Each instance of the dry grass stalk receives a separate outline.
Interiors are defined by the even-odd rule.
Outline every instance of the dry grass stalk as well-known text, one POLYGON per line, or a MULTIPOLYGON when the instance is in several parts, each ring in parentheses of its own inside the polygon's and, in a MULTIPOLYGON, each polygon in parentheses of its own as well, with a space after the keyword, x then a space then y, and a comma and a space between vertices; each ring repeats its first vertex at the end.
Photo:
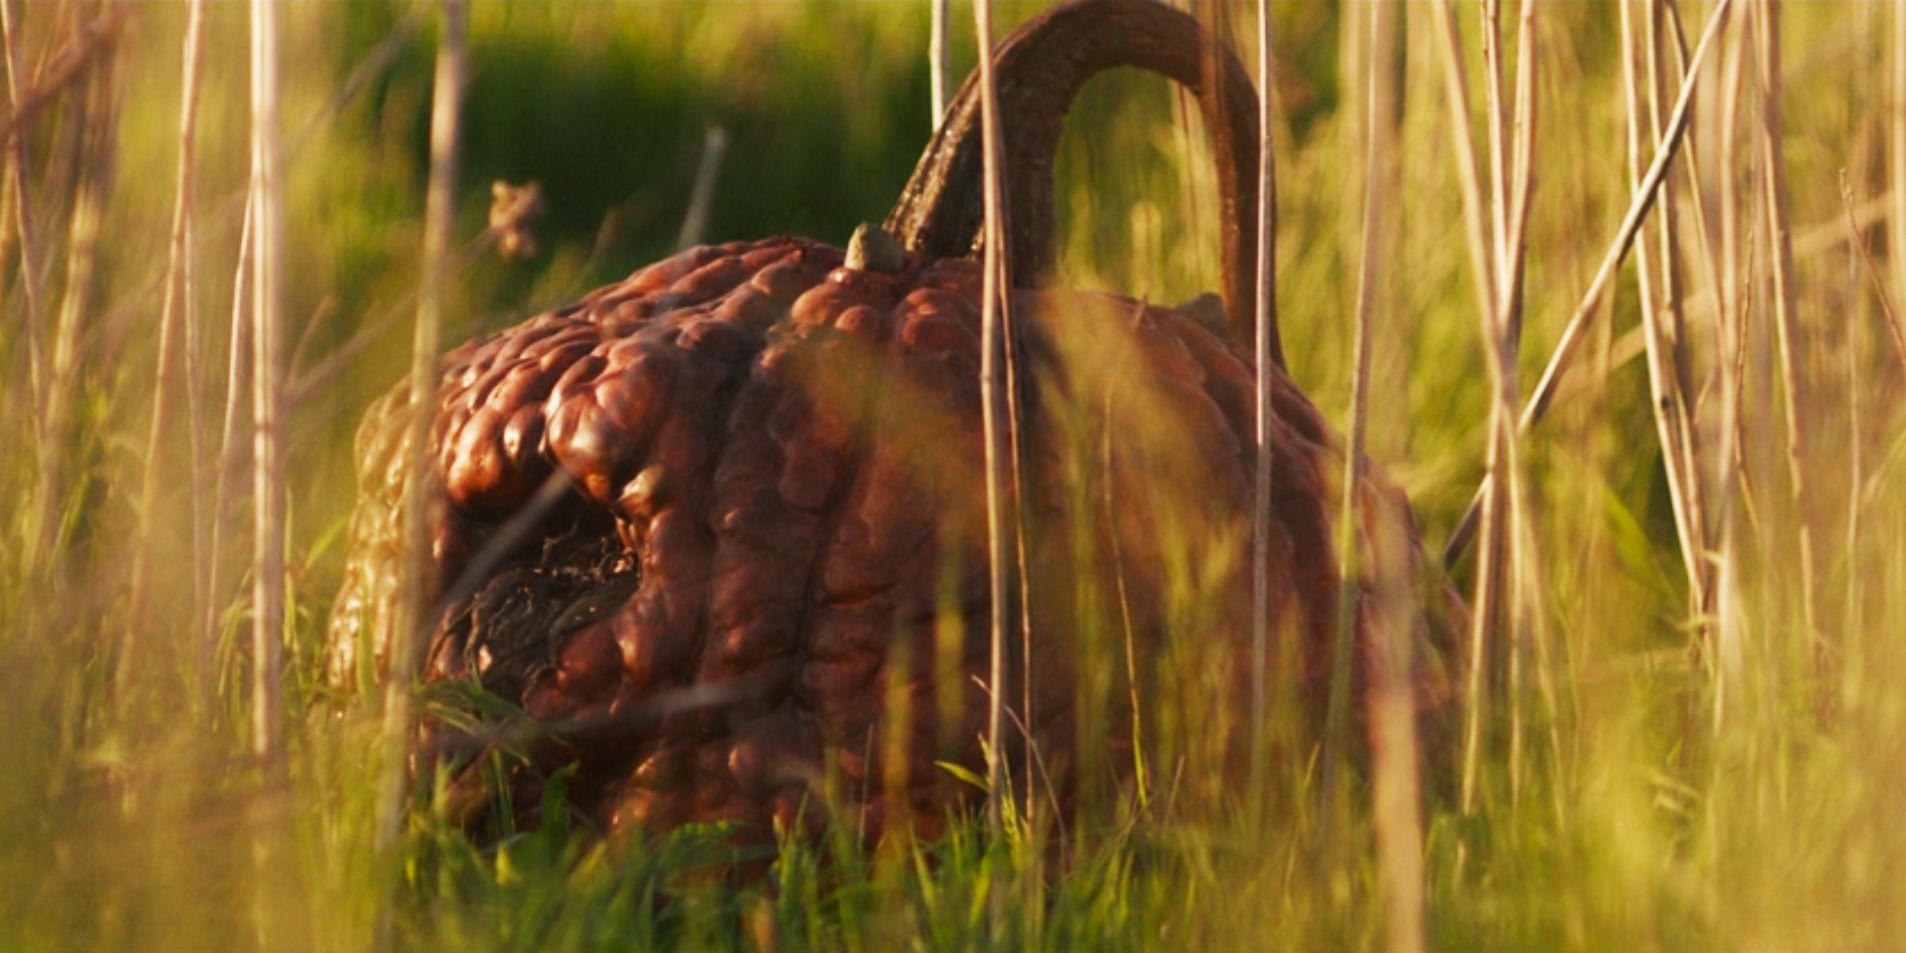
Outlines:
POLYGON ((383 734, 384 748, 375 845, 382 853, 398 844, 404 808, 415 673, 423 635, 429 629, 433 615, 428 580, 432 563, 430 513, 433 506, 429 442, 430 426, 435 410, 444 297, 450 265, 463 91, 465 85, 467 12, 463 0, 445 0, 433 85, 430 140, 430 167, 426 198, 422 268, 409 377, 410 411, 405 440, 407 459, 403 507, 405 557, 386 681, 383 734))
POLYGON ((252 211, 256 231, 252 248, 254 476, 254 524, 252 642, 252 744, 254 755, 269 761, 278 755, 281 714, 280 656, 285 622, 285 498, 280 411, 281 322, 283 305, 282 260, 284 247, 283 200, 279 144, 279 104, 278 5, 272 0, 251 0, 251 141, 252 211))
MULTIPOLYGON (((1686 176, 1689 184, 1688 194, 1693 220, 1693 230, 1699 247, 1709 286, 1707 293, 1709 305, 1718 309, 1721 300, 1720 289, 1724 280, 1720 256, 1721 250, 1712 233, 1712 218, 1708 209, 1701 157, 1701 147, 1696 138, 1690 137, 1682 146, 1686 176)), ((1665 9, 1658 11, 1672 34, 1675 67, 1682 81, 1686 80, 1689 70, 1690 51, 1677 0, 1666 0, 1665 9)), ((1663 72, 1654 89, 1656 97, 1665 97, 1667 88, 1678 88, 1678 83, 1663 72)), ((1700 296, 1689 296, 1686 301, 1687 310, 1693 310, 1700 296)), ((1659 113, 1661 98, 1656 98, 1653 108, 1659 113)), ((1657 114, 1655 125, 1659 128, 1661 121, 1657 114)))
MULTIPOLYGON (((1664 178, 1656 219, 1657 236, 1639 235, 1636 246, 1637 271, 1647 352, 1651 402, 1682 559, 1697 622, 1712 610, 1712 565, 1706 557, 1708 545, 1701 503, 1699 473, 1692 465, 1692 424, 1680 367, 1684 362, 1678 290, 1675 279, 1677 260, 1674 227, 1674 182, 1664 178)), ((1660 4, 1649 5, 1645 31, 1636 31, 1630 1, 1620 4, 1630 180, 1639 187, 1643 144, 1658 144, 1660 49, 1655 25, 1660 4), (1647 93, 1642 92, 1635 56, 1644 57, 1649 73, 1647 93)))
MULTIPOLYGON (((1872 257, 1868 244, 1855 218, 1853 193, 1845 171, 1841 169, 1840 186, 1843 205, 1846 213, 1849 242, 1856 251, 1858 259, 1872 286, 1896 354, 1906 367, 1906 330, 1889 294, 1885 277, 1872 257)), ((1858 450, 1858 441, 1854 441, 1854 450, 1858 450)), ((1855 349, 1849 344, 1849 350, 1855 349)))
POLYGON ((1906 298, 1906 4, 1892 4, 1892 99, 1889 118, 1891 179, 1890 186, 1891 205, 1889 255, 1894 273, 1895 288, 1906 298))
POLYGON ((1807 641, 1812 645, 1816 677, 1825 675, 1827 652, 1817 610, 1813 521, 1810 512, 1808 466, 1809 447, 1800 415, 1805 402, 1796 359, 1798 328, 1793 252, 1788 227, 1789 196, 1786 179, 1781 91, 1782 79, 1780 6, 1767 0, 1760 0, 1756 7, 1757 58, 1762 110, 1761 175, 1767 219, 1776 349, 1785 398, 1783 404, 1790 497, 1795 513, 1800 565, 1801 606, 1807 641))
POLYGON ((1480 33, 1484 72, 1486 132, 1489 152, 1489 203, 1492 247, 1497 255, 1496 267, 1498 276, 1508 266, 1501 256, 1508 244, 1509 178, 1506 125, 1509 112, 1503 86, 1503 52, 1501 48, 1501 0, 1482 0, 1481 9, 1482 20, 1480 33))
POLYGON ((1365 63, 1365 195, 1356 312, 1352 406, 1338 544, 1342 581, 1325 746, 1323 822, 1328 833, 1338 809, 1335 792, 1347 739, 1351 647, 1358 624, 1359 582, 1367 565, 1376 581, 1367 609, 1371 645, 1370 686, 1367 703, 1372 736, 1372 803, 1387 949, 1395 953, 1415 953, 1425 948, 1423 841, 1415 721, 1417 705, 1411 677, 1412 614, 1407 573, 1409 545, 1405 531, 1380 506, 1365 514, 1361 506, 1369 391, 1373 316, 1384 280, 1381 273, 1394 246, 1389 214, 1398 176, 1392 138, 1397 127, 1394 71, 1398 67, 1394 4, 1378 0, 1369 6, 1367 43, 1362 46, 1365 63))
POLYGON ((943 121, 947 102, 948 66, 946 40, 949 0, 931 0, 931 30, 929 44, 929 64, 931 89, 932 127, 937 130, 943 121))
MULTIPOLYGON (((47 384, 45 329, 40 308, 39 261, 29 183, 28 150, 24 128, 16 127, 6 141, 9 197, 20 260, 20 294, 25 324, 29 366, 29 398, 35 406, 43 405, 47 384)), ((19 13, 11 2, 0 0, 0 28, 4 29, 5 59, 9 101, 16 115, 25 96, 19 13)), ((25 559, 28 574, 34 573, 42 558, 39 545, 44 533, 41 527, 29 525, 25 559)), ((36 452, 42 457, 52 453, 43 420, 36 435, 36 452)))
POLYGON ((38 539, 34 549, 46 559, 46 568, 56 570, 65 535, 63 524, 66 514, 65 444, 79 387, 73 385, 86 333, 84 322, 92 313, 100 235, 112 185, 116 149, 118 85, 113 74, 113 56, 100 60, 101 68, 88 72, 81 92, 74 140, 74 197, 69 218, 63 294, 50 348, 45 388, 39 405, 44 427, 36 498, 38 539))
POLYGON ((1712 660, 1715 670, 1711 717, 1716 730, 1723 726, 1731 697, 1738 691, 1744 660, 1745 643, 1740 531, 1737 502, 1747 495, 1735 492, 1745 478, 1742 432, 1742 366, 1745 357, 1746 319, 1744 284, 1748 274, 1740 215, 1738 160, 1740 101, 1744 83, 1745 29, 1733 31, 1723 58, 1717 184, 1720 206, 1722 280, 1718 288, 1719 308, 1716 323, 1716 361, 1721 390, 1719 434, 1716 520, 1719 555, 1715 633, 1716 647, 1712 660))
POLYGON ((111 4, 89 24, 77 31, 73 39, 57 53, 51 62, 43 62, 37 70, 37 78, 32 88, 21 90, 17 96, 11 97, 9 113, 0 118, 0 138, 8 137, 32 122, 43 109, 51 104, 87 74, 89 68, 112 48, 127 17, 123 8, 111 4))
MULTIPOLYGON (((1723 235, 1718 242, 1713 233, 1714 216, 1709 211, 1699 144, 1691 138, 1684 145, 1689 196, 1697 240, 1708 284, 1704 305, 1713 309, 1715 376, 1720 377, 1721 409, 1716 418, 1721 440, 1711 459, 1701 448, 1705 433, 1699 422, 1700 409, 1712 378, 1697 385, 1691 366, 1692 340, 1679 332, 1676 367, 1680 380, 1687 457, 1685 468, 1695 493, 1695 511, 1701 516, 1706 550, 1701 559, 1705 570, 1704 588, 1696 594, 1696 625, 1690 645, 1697 665, 1705 664, 1714 681, 1710 684, 1714 724, 1719 724, 1726 674, 1738 657, 1738 627, 1741 617, 1738 587, 1740 554, 1731 529, 1735 471, 1730 458, 1737 452, 1738 380, 1732 376, 1735 289, 1730 287, 1736 263, 1727 258, 1726 229, 1736 201, 1731 184, 1719 189, 1723 235)), ((1668 0, 1662 15, 1672 33, 1675 64, 1684 82, 1691 73, 1690 54, 1678 2, 1668 0)), ((1732 125, 1737 104, 1736 85, 1722 89, 1722 180, 1731 183, 1733 175, 1732 125)), ((1659 77, 1653 88, 1656 114, 1666 87, 1659 77)), ((1738 69, 1738 39, 1730 45, 1730 62, 1738 69)), ((1701 294, 1686 300, 1689 311, 1703 303, 1701 294)))
POLYGON ((126 641, 118 664, 119 692, 124 695, 145 616, 142 612, 152 557, 152 538, 161 482, 166 468, 161 462, 171 424, 173 379, 177 372, 174 361, 175 341, 184 335, 179 324, 190 321, 185 285, 188 280, 189 246, 192 234, 193 165, 204 20, 204 0, 192 0, 185 29, 175 199, 168 248, 168 259, 159 326, 152 415, 146 448, 145 470, 140 497, 141 538, 135 550, 126 641))
POLYGON ((1364 136, 1365 190, 1354 328, 1351 413, 1348 430, 1336 540, 1340 578, 1337 624, 1334 640, 1321 773, 1322 813, 1327 842, 1340 806, 1336 795, 1348 731, 1351 662, 1358 623, 1358 598, 1364 566, 1382 564, 1365 556, 1359 544, 1362 515, 1360 487, 1365 475, 1364 453, 1367 429, 1372 316, 1386 247, 1388 197, 1395 193, 1389 140, 1394 106, 1388 74, 1391 65, 1390 19, 1381 0, 1369 4, 1366 62, 1364 136))
MULTIPOLYGON (((1504 439, 1514 405, 1503 403, 1505 376, 1500 339, 1496 265, 1499 259, 1488 236, 1482 178, 1470 131, 1469 97, 1459 28, 1449 0, 1438 0, 1446 92, 1451 114, 1451 134, 1456 146, 1457 168, 1484 338, 1492 383, 1491 437, 1487 463, 1491 487, 1506 487, 1507 446, 1504 439)), ((1462 746, 1461 803, 1465 813, 1473 809, 1485 710, 1485 689, 1497 667, 1489 663, 1496 650, 1491 635, 1498 627, 1509 528, 1506 494, 1491 491, 1482 510, 1483 546, 1477 562, 1462 746)))
POLYGON ((685 249, 702 242, 706 231, 707 221, 714 195, 714 188, 727 148, 727 131, 720 124, 710 124, 704 130, 703 145, 684 220, 677 239, 677 249, 685 249))
MULTIPOLYGON (((990 0, 978 0, 974 5, 982 111, 984 216, 981 370, 990 589, 991 594, 986 760, 988 769, 988 832, 997 844, 1004 831, 1005 766, 1002 749, 1004 744, 1005 658, 1009 556, 1007 519, 1010 446, 1002 363, 1007 343, 1003 331, 1011 285, 1007 269, 1007 228, 1004 218, 1003 185, 1003 146, 993 65, 990 0)), ((999 899, 992 904, 996 919, 1001 909, 999 899)))
MULTIPOLYGON (((1718 0, 1691 58, 1689 70, 1662 137, 1662 141, 1591 283, 1567 324, 1541 376, 1526 402, 1517 423, 1524 434, 1544 417, 1585 338, 1595 316, 1650 208, 1686 133, 1694 88, 1708 49, 1726 21, 1733 0, 1718 0)), ((1492 485, 1486 477, 1444 548, 1445 563, 1453 563, 1460 558, 1473 538, 1483 506, 1492 485)), ((1458 142, 1459 152, 1473 153, 1458 142)), ((1440 6, 1449 0, 1438 0, 1440 6)))
POLYGON ((1276 223, 1275 156, 1273 147, 1275 51, 1269 0, 1260 0, 1258 8, 1258 38, 1259 124, 1254 336, 1255 385, 1255 464, 1253 494, 1253 585, 1250 759, 1253 780, 1261 780, 1265 757, 1270 629, 1272 623, 1270 563, 1273 529, 1274 433, 1276 418, 1272 372, 1277 364, 1274 343, 1277 324, 1275 290, 1276 267, 1275 240, 1276 223))
MULTIPOLYGON (((1511 171, 1514 179, 1498 192, 1506 196, 1507 228, 1498 256, 1500 319, 1494 341, 1503 375, 1498 384, 1505 425, 1501 436, 1509 482, 1508 502, 1509 536, 1507 630, 1512 638, 1508 659, 1512 692, 1511 782, 1514 793, 1521 794, 1526 727, 1523 703, 1531 654, 1543 700, 1551 717, 1556 710, 1556 698, 1548 662, 1547 644, 1539 609, 1543 603, 1538 552, 1524 482, 1518 431, 1509 425, 1519 392, 1518 360, 1524 309, 1523 299, 1528 225, 1535 181, 1533 162, 1535 131, 1535 66, 1539 57, 1535 43, 1536 2, 1525 0, 1519 9, 1511 171)), ((1559 749, 1551 719, 1551 756, 1559 749)))
POLYGON ((212 487, 204 584, 206 598, 201 608, 197 650, 201 700, 211 700, 216 690, 216 652, 221 632, 223 581, 222 551, 227 518, 242 451, 243 402, 248 377, 251 327, 249 288, 250 264, 255 226, 251 203, 246 203, 233 282, 226 378, 226 387, 218 454, 209 462, 212 487))

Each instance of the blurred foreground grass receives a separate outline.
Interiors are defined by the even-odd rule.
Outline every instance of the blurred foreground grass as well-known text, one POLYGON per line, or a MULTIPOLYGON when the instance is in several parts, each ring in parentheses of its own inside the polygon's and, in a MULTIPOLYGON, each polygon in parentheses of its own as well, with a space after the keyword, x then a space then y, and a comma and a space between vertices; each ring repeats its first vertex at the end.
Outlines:
MULTIPOLYGON (((125 598, 145 467, 207 468, 184 437, 144 457, 176 143, 181 5, 133 4, 114 50, 25 128, 35 281, 22 282, 18 240, 5 243, 1 492, 11 535, 0 576, 0 949, 366 949, 387 885, 371 851, 376 712, 329 697, 315 659, 351 500, 351 434, 366 403, 403 373, 418 263, 434 10, 363 3, 285 6, 292 388, 288 750, 282 772, 262 773, 245 752, 243 539, 228 520, 213 678, 195 667, 208 539, 195 539, 186 479, 170 480, 152 517, 159 574, 137 618, 125 598), (45 406, 29 387, 28 285, 50 336, 72 301, 71 360, 51 380, 71 401, 59 433, 58 546, 50 565, 28 565, 45 406), (69 252, 89 187, 102 208, 95 277, 76 288, 69 252), (115 689, 121 647, 138 632, 134 671, 115 689)), ((1742 146, 1734 194, 1715 192, 1721 75, 1704 80, 1692 137, 1708 170, 1707 208, 1739 207, 1750 251, 1743 462, 1754 497, 1740 557, 1736 669, 1725 679, 1688 651, 1692 618, 1641 362, 1622 336, 1640 320, 1631 262, 1558 411, 1525 445, 1552 703, 1526 685, 1528 767, 1488 759, 1474 812, 1438 792, 1426 804, 1430 946, 1445 949, 1895 949, 1906 947, 1906 828, 1895 821, 1906 752, 1906 492, 1902 492, 1901 368, 1843 222, 1841 169, 1862 205, 1906 184, 1889 170, 1906 106, 1890 88, 1896 11, 1882 2, 1785 3, 1785 154, 1796 260, 1798 421, 1810 440, 1808 495, 1790 501, 1756 159, 1742 146), (1816 532, 1811 631, 1792 529, 1804 515, 1816 532), (1725 680, 1724 719, 1708 717, 1725 680)), ((1307 761, 1215 813, 1138 812, 1085 843, 1062 872, 1023 838, 990 853, 978 828, 908 852, 787 844, 765 881, 734 888, 713 873, 733 852, 705 829, 601 846, 558 825, 481 847, 423 807, 411 818, 396 922, 406 947, 424 950, 653 948, 1377 948, 1383 939, 1366 810, 1355 810, 1344 856, 1318 856, 1307 761), (989 891, 1004 892, 1004 932, 988 929, 989 891)), ((925 4, 496 4, 475 5, 459 237, 482 231, 491 180, 540 183, 549 204, 537 257, 510 263, 479 247, 455 271, 448 341, 503 326, 674 249, 710 127, 728 137, 704 231, 711 241, 792 232, 838 243, 886 210, 929 132, 925 4)), ((1484 468, 1488 396, 1429 4, 1407 3, 1394 237, 1377 294, 1370 450, 1410 493, 1432 552, 1448 535, 1484 468)), ((1362 192, 1357 33, 1364 5, 1279 4, 1280 300, 1293 375, 1336 421, 1347 405, 1362 192)), ((1164 85, 1121 76, 1091 86, 1073 116, 1060 168, 1069 281, 1174 302, 1216 285, 1211 173, 1164 85)), ((1523 379, 1532 379, 1601 257, 1629 197, 1615 4, 1543 3, 1523 379)), ((245 9, 211 5, 195 216, 200 413, 215 434, 246 169, 245 9)), ((100 8, 29 3, 19 10, 23 61, 39 75, 100 8)), ((1862 222, 1896 301, 1906 267, 1884 214, 1862 222)), ((1707 341, 1715 300, 1688 251, 1690 333, 1707 341)), ((953 73, 973 63, 969 9, 954 6, 953 73)), ((1250 10, 1221 6, 1237 33, 1250 33, 1250 10)), ((1691 31, 1710 7, 1680 4, 1691 31)))

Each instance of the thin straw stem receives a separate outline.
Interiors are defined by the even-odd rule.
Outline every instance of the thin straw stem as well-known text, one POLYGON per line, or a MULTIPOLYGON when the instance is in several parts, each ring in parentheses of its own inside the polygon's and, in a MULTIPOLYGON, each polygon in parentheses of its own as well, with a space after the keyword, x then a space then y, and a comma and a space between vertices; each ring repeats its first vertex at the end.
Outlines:
POLYGON ((1894 3, 1892 7, 1892 101, 1890 105, 1889 126, 1891 142, 1891 203, 1889 256, 1894 272, 1895 287, 1902 298, 1906 298, 1906 4, 1894 3))
POLYGON ((1716 732, 1722 727, 1742 673, 1744 645, 1744 594, 1741 590, 1742 555, 1738 517, 1740 494, 1734 491, 1745 472, 1742 459, 1742 373, 1746 336, 1744 283, 1749 270, 1742 257, 1744 251, 1739 200, 1737 151, 1744 59, 1744 31, 1736 29, 1728 43, 1722 67, 1717 194, 1720 200, 1721 278, 1717 286, 1718 310, 1715 330, 1716 360, 1721 389, 1716 514, 1719 561, 1716 577, 1717 600, 1713 661, 1715 676, 1710 719, 1716 732))
MULTIPOLYGON (((1508 411, 1502 407, 1504 373, 1501 350, 1496 343, 1498 324, 1495 255, 1491 252, 1482 177, 1470 131, 1469 96, 1459 29, 1449 0, 1436 0, 1440 16, 1445 88, 1450 111, 1458 179, 1462 197, 1486 354, 1490 368, 1492 391, 1488 468, 1495 486, 1504 486, 1503 469, 1508 460, 1504 436, 1508 411)), ((1491 633, 1499 608, 1506 535, 1506 498, 1500 493, 1491 493, 1483 517, 1485 546, 1478 562, 1470 637, 1462 752, 1461 804, 1465 813, 1473 808, 1487 686, 1490 672, 1491 633)))
POLYGON ((1814 646, 1815 675, 1825 674, 1826 650, 1818 620, 1814 574, 1814 535, 1810 508, 1806 433, 1800 417, 1804 401, 1796 356, 1798 331, 1793 251, 1788 228, 1789 197, 1786 180, 1781 89, 1781 6, 1768 0, 1760 0, 1757 9, 1759 78, 1763 116, 1761 146, 1763 196, 1767 213, 1776 351, 1785 399, 1783 405, 1790 495, 1795 508, 1803 620, 1808 641, 1814 646))
POLYGON ((1483 54, 1486 128, 1490 170, 1489 207, 1492 245, 1498 256, 1495 266, 1498 274, 1508 266, 1501 256, 1508 246, 1509 175, 1505 124, 1508 113, 1502 81, 1503 55, 1501 48, 1500 0, 1483 0, 1481 7, 1481 50, 1483 54))
MULTIPOLYGON (((1322 760, 1321 787, 1324 842, 1332 844, 1338 811, 1338 792, 1348 732, 1351 662, 1360 623, 1358 605, 1366 565, 1381 566, 1382 559, 1361 551, 1364 515, 1360 507, 1364 479, 1373 314, 1384 262, 1388 215, 1394 180, 1390 158, 1390 138, 1393 125, 1393 87, 1388 73, 1391 66, 1390 17, 1383 0, 1376 0, 1369 6, 1365 98, 1365 183, 1360 263, 1355 307, 1351 407, 1336 540, 1340 574, 1336 624, 1322 760)), ((1372 627, 1383 621, 1373 612, 1367 621, 1372 627)))
POLYGON ((221 633, 223 578, 222 552, 227 517, 242 447, 243 405, 248 374, 251 331, 249 289, 250 264, 255 228, 252 204, 246 203, 233 282, 226 374, 226 387, 218 454, 210 463, 212 489, 204 586, 207 597, 202 607, 198 640, 198 659, 201 701, 210 701, 216 690, 216 652, 221 633))
MULTIPOLYGON (((1505 557, 1509 682, 1512 691, 1510 768, 1513 791, 1520 795, 1526 731, 1522 700, 1531 643, 1543 659, 1547 651, 1539 633, 1540 575, 1521 462, 1520 436, 1510 422, 1519 392, 1519 350, 1522 323, 1527 233, 1535 179, 1532 160, 1535 130, 1535 2, 1523 0, 1518 23, 1517 66, 1513 112, 1513 151, 1507 166, 1513 177, 1503 192, 1507 218, 1502 248, 1498 252, 1500 322, 1491 332, 1498 357, 1497 403, 1504 425, 1500 435, 1504 471, 1507 475, 1507 537, 1501 549, 1505 557)), ((1538 670, 1538 681, 1551 714, 1555 709, 1554 690, 1545 664, 1538 670)))
POLYGON ((1885 277, 1873 259, 1864 236, 1854 217, 1854 196, 1844 168, 1839 176, 1843 206, 1846 212, 1849 241, 1856 250, 1858 259, 1871 283, 1896 354, 1906 367, 1906 330, 1889 294, 1885 277))
MULTIPOLYGON (((1689 471, 1684 396, 1674 364, 1680 339, 1673 281, 1673 182, 1664 180, 1657 219, 1658 233, 1652 243, 1645 234, 1637 240, 1637 271, 1647 352, 1651 403, 1683 563, 1698 618, 1711 606, 1705 534, 1697 504, 1698 486, 1689 471)), ((1640 182, 1642 146, 1653 138, 1654 120, 1648 118, 1635 59, 1637 52, 1646 59, 1652 80, 1657 72, 1659 54, 1652 7, 1645 36, 1634 28, 1631 0, 1623 0, 1619 7, 1623 50, 1623 74, 1629 142, 1628 157, 1631 184, 1640 182)), ((1649 98, 1657 102, 1651 81, 1649 98)))
POLYGON ((932 128, 937 130, 943 122, 947 106, 948 65, 946 48, 949 0, 931 0, 931 30, 929 44, 929 63, 931 87, 932 128))
POLYGON ((1274 345, 1277 323, 1275 294, 1276 274, 1275 236, 1276 222, 1273 79, 1275 67, 1273 34, 1269 0, 1260 0, 1258 8, 1258 69, 1259 91, 1258 196, 1255 277, 1255 466, 1253 490, 1253 585, 1250 759, 1253 780, 1261 780, 1265 755, 1271 603, 1270 546, 1273 532, 1274 438, 1276 423, 1274 374, 1278 373, 1274 345))
MULTIPOLYGON (((37 406, 44 397, 46 386, 44 330, 39 306, 40 296, 38 259, 28 181, 28 153, 25 127, 16 125, 8 139, 7 177, 20 260, 20 291, 27 336, 31 401, 37 406)), ((6 78, 10 109, 17 115, 24 95, 24 65, 21 61, 19 14, 10 0, 0 0, 0 27, 4 27, 6 78)), ((48 438, 42 431, 37 437, 42 443, 48 438)))
MULTIPOLYGON (((1006 696, 1005 650, 1009 609, 1007 495, 1010 448, 1005 388, 1002 376, 1005 345, 1006 297, 1010 292, 1003 198, 1003 154, 993 62, 990 0, 977 0, 974 6, 982 108, 983 178, 984 217, 981 366, 980 375, 984 430, 990 607, 987 736, 988 797, 987 814, 988 831, 994 845, 1000 843, 1004 828, 1005 771, 1003 710, 1006 696)), ((992 907, 996 919, 1001 909, 997 898, 992 907)))
POLYGON ((204 0, 191 0, 184 38, 176 186, 158 338, 153 403, 140 498, 141 539, 135 551, 126 639, 118 667, 119 691, 123 696, 142 630, 143 606, 151 564, 154 529, 161 482, 167 468, 161 463, 171 421, 175 341, 181 334, 179 327, 186 304, 184 285, 187 279, 193 193, 193 164, 204 18, 204 0))
POLYGON ((116 124, 115 103, 118 89, 110 74, 111 57, 103 61, 108 70, 86 78, 72 142, 71 174, 75 183, 68 228, 63 292, 46 363, 45 387, 38 404, 44 426, 38 474, 36 537, 31 551, 44 559, 44 568, 56 571, 65 539, 63 522, 67 514, 65 442, 80 387, 74 386, 84 338, 86 319, 92 315, 99 242, 113 179, 116 124))
POLYGON ((278 753, 280 728, 280 657, 284 628, 285 499, 280 408, 283 224, 283 187, 279 157, 279 113, 278 4, 273 0, 253 0, 251 8, 251 167, 256 234, 252 250, 253 277, 254 555, 252 646, 252 746, 260 760, 273 760, 278 753))
POLYGON ((465 82, 467 13, 463 0, 443 0, 443 26, 435 66, 422 265, 408 387, 410 403, 405 444, 407 457, 402 518, 405 548, 395 624, 392 630, 384 706, 383 769, 376 836, 379 852, 390 851, 398 842, 403 814, 412 714, 413 681, 423 634, 431 623, 432 563, 430 521, 433 487, 429 433, 436 406, 439 351, 453 229, 463 87, 465 82))

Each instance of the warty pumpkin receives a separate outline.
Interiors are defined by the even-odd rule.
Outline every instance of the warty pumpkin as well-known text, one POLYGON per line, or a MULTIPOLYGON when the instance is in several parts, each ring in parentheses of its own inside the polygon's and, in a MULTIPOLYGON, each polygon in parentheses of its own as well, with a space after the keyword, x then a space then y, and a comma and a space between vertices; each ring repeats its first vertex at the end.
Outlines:
MULTIPOLYGON (((864 228, 846 250, 792 236, 693 248, 445 356, 431 435, 435 619, 422 667, 427 683, 476 685, 522 712, 511 803, 533 813, 542 777, 566 765, 569 802, 607 830, 726 820, 752 837, 845 816, 871 837, 898 823, 930 834, 980 794, 936 761, 982 770, 989 610, 986 564, 979 372, 980 135, 977 84, 969 78, 882 228, 864 228)), ((1135 713, 1173 659, 1200 658, 1213 757, 1235 759, 1250 682, 1250 489, 1255 457, 1251 315, 1257 133, 1254 92, 1244 70, 1188 17, 1152 0, 1079 0, 1039 15, 996 50, 1010 199, 1015 313, 1022 329, 1023 508, 1030 621, 1006 682, 1017 728, 1000 744, 1016 769, 1031 739, 1044 769, 1014 785, 1046 792, 1067 813, 1088 778, 1131 776, 1135 713), (1223 299, 1174 308, 1106 294, 1052 289, 1052 174, 1062 115, 1090 76, 1126 64, 1166 74, 1196 97, 1219 169, 1224 275, 1223 299), (1134 682, 1082 702, 1096 629, 1123 632, 1117 676, 1134 682), (1187 610, 1171 593, 1189 578, 1217 596, 1187 610)), ((1270 569, 1286 668, 1276 679, 1321 702, 1340 597, 1332 531, 1342 453, 1325 420, 1288 378, 1275 346, 1275 526, 1270 569)), ((400 387, 369 410, 358 440, 360 503, 351 523, 351 559, 329 631, 330 667, 341 684, 380 668, 398 559, 407 395, 400 387)), ((488 809, 480 771, 466 770, 452 789, 468 819, 488 809)), ((1371 509, 1408 522, 1402 497, 1374 475, 1362 488, 1371 509)), ((464 729, 430 719, 423 751, 456 751, 464 729)))

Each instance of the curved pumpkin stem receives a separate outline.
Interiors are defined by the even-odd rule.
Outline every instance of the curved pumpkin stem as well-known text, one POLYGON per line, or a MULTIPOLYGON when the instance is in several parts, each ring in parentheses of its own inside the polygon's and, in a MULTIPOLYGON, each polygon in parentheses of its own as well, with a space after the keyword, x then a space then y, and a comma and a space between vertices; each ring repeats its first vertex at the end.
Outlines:
MULTIPOLYGON (((1076 0, 1035 17, 1000 45, 994 54, 1004 133, 1013 273, 1028 286, 1042 283, 1056 258, 1053 206, 1054 166, 1065 114, 1085 83, 1104 70, 1129 66, 1159 73, 1186 87, 1196 97, 1217 164, 1222 235, 1223 299, 1233 340, 1248 346, 1254 339, 1258 134, 1255 91, 1244 67, 1191 17, 1154 0, 1076 0)), ((980 191, 982 168, 979 92, 974 77, 968 77, 884 224, 909 250, 933 258, 965 256, 976 248, 983 214, 980 191)), ((1285 359, 1273 324, 1270 352, 1280 369, 1285 359)))

